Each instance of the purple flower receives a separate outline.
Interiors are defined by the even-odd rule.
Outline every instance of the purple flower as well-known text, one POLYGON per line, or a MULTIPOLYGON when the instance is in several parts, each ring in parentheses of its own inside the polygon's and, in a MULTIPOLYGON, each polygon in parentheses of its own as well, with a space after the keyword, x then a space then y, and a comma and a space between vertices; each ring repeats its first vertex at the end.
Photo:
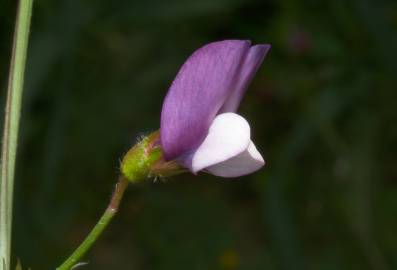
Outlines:
POLYGON ((161 141, 165 160, 174 160, 194 173, 205 170, 215 175, 225 177, 235 177, 251 173, 264 166, 264 160, 250 139, 250 127, 247 121, 241 116, 235 113, 248 86, 270 48, 267 44, 251 46, 250 41, 236 40, 227 40, 208 44, 194 52, 183 65, 172 84, 163 103, 161 118, 161 141))

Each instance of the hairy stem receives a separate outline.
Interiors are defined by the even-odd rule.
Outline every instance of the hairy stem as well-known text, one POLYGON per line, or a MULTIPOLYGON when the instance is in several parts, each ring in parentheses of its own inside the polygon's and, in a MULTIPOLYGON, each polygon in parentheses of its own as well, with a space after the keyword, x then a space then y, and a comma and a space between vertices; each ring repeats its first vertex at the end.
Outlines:
POLYGON ((108 225, 118 210, 119 205, 122 199, 129 182, 121 175, 117 184, 114 191, 109 204, 107 208, 97 223, 88 235, 76 250, 56 269, 59 270, 67 270, 71 269, 78 264, 81 259, 88 251, 92 246, 108 225))
POLYGON ((0 270, 10 270, 11 252, 12 211, 13 198, 15 165, 17 146, 17 142, 19 126, 23 87, 28 41, 33 0, 20 0, 18 5, 14 36, 10 66, 5 115, 2 145, 0 191, 0 270))

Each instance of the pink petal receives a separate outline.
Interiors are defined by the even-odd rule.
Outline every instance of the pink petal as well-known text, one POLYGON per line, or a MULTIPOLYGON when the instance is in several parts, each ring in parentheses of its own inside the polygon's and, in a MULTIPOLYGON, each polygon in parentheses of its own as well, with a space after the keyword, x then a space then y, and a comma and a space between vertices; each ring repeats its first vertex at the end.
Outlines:
POLYGON ((183 163, 195 173, 203 169, 225 161, 239 155, 247 149, 250 142, 250 128, 248 122, 242 117, 233 113, 225 113, 217 116, 214 120, 209 129, 209 133, 203 142, 183 163))
POLYGON ((211 166, 205 169, 212 174, 217 176, 224 177, 237 177, 245 175, 250 174, 258 170, 265 165, 265 161, 264 160, 256 148, 252 141, 251 141, 248 147, 245 151, 234 157, 225 161, 211 166))

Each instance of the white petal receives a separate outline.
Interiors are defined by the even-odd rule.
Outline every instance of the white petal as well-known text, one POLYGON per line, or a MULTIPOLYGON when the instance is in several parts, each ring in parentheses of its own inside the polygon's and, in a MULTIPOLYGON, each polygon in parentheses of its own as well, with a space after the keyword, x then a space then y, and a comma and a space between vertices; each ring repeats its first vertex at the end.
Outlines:
POLYGON ((242 117, 234 113, 225 113, 217 116, 213 121, 209 129, 209 133, 203 142, 192 155, 191 168, 194 173, 205 168, 232 158, 238 155, 246 150, 250 142, 250 127, 247 121, 242 117))
POLYGON ((249 174, 254 172, 264 166, 265 162, 261 155, 256 148, 252 141, 251 141, 248 147, 245 151, 238 155, 232 158, 218 164, 211 166, 205 169, 214 175, 224 177, 237 177, 249 174))

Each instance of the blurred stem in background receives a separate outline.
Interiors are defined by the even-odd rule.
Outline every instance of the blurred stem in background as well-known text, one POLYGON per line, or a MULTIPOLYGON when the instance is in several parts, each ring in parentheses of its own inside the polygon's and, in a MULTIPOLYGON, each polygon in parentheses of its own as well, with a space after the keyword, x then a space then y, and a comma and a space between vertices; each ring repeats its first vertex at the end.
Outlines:
POLYGON ((17 143, 19 126, 22 98, 25 67, 31 16, 33 0, 21 0, 18 5, 11 59, 6 103, 2 151, 0 202, 0 255, 1 261, 0 266, 0 270, 10 270, 12 218, 12 208, 14 184, 14 178, 17 143))

